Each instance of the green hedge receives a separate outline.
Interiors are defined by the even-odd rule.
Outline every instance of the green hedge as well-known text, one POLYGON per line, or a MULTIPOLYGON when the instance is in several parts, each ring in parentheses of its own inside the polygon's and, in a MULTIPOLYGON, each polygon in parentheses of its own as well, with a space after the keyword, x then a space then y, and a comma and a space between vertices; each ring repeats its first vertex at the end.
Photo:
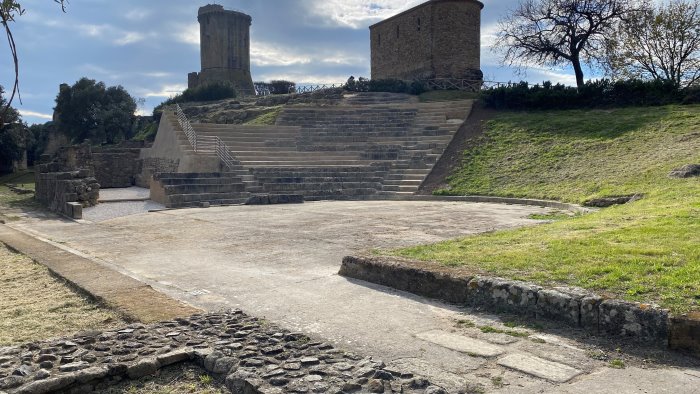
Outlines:
POLYGON ((356 80, 354 77, 350 77, 344 87, 345 90, 357 92, 378 92, 401 93, 416 95, 423 93, 427 90, 424 84, 419 81, 407 81, 396 79, 387 79, 371 80, 361 77, 356 80))
POLYGON ((646 106, 654 106, 678 103, 700 103, 700 88, 679 89, 676 84, 665 81, 644 81, 638 80, 612 81, 605 79, 594 81, 588 81, 582 89, 549 82, 533 85, 526 82, 515 83, 482 91, 482 99, 487 107, 502 109, 565 109, 607 107, 646 106))

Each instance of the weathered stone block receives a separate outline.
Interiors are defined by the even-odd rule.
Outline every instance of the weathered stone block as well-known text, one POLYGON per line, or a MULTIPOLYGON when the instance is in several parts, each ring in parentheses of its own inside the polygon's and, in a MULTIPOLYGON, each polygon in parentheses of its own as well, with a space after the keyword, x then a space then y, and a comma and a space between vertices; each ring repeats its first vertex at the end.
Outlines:
POLYGON ((649 340, 656 340, 666 342, 668 339, 668 311, 663 310, 648 304, 642 304, 613 300, 604 300, 599 307, 599 327, 601 332, 617 335, 633 337, 649 340))
POLYGON ((535 316, 537 309, 537 294, 542 288, 538 286, 522 282, 514 281, 510 281, 498 278, 480 277, 475 277, 468 283, 468 304, 478 306, 497 311, 502 311, 524 315, 535 316))
POLYGON ((580 299, 580 326, 591 332, 597 333, 599 330, 599 319, 600 313, 599 306, 603 299, 596 295, 590 295, 580 299))
POLYGON ((154 374, 159 368, 159 365, 156 359, 152 358, 148 358, 137 361, 134 365, 128 367, 127 374, 130 379, 138 379, 142 377, 154 374))
POLYGON ((82 219, 83 217, 83 209, 82 204, 75 202, 66 202, 66 205, 65 212, 70 218, 77 219, 82 219))
POLYGON ((547 290, 538 291, 537 304, 537 310, 536 314, 538 319, 543 318, 563 322, 571 326, 578 327, 580 322, 580 301, 581 297, 556 290, 547 290))
POLYGON ((693 313, 693 314, 674 317, 670 318, 670 326, 669 345, 671 349, 687 351, 699 357, 700 357, 700 313, 693 313))
POLYGON ((339 275, 362 280, 386 286, 431 298, 443 300, 450 303, 463 304, 468 302, 467 285, 472 277, 460 277, 407 266, 395 260, 387 258, 374 258, 347 256, 343 260, 339 275))
POLYGON ((220 375, 221 374, 226 374, 230 372, 237 367, 238 363, 238 359, 231 357, 224 357, 217 359, 213 367, 209 372, 220 375))
POLYGON ((183 348, 164 354, 157 356, 156 359, 161 367, 167 366, 191 359, 192 357, 192 350, 188 348, 183 348))

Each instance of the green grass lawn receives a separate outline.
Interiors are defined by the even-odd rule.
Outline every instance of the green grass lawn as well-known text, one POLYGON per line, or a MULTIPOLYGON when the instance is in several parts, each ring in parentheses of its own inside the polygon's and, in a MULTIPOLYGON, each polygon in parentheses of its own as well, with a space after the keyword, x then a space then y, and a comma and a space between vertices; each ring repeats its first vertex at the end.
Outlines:
POLYGON ((700 163, 700 105, 606 110, 504 113, 488 123, 486 133, 479 147, 465 154, 464 164, 449 180, 450 189, 437 192, 448 195, 494 195, 551 199, 579 203, 591 198, 640 193, 645 196, 642 200, 622 206, 608 208, 592 214, 571 217, 557 216, 554 222, 539 226, 493 233, 440 243, 383 253, 437 262, 473 272, 536 282, 544 285, 565 284, 578 286, 633 301, 655 302, 677 313, 700 309, 700 179, 670 179, 667 175, 673 169, 691 163, 700 163))
POLYGON ((34 194, 19 194, 15 193, 8 188, 5 184, 13 184, 18 185, 22 188, 32 190, 35 188, 34 171, 24 171, 17 173, 0 176, 0 220, 7 221, 17 220, 13 214, 24 209, 37 209, 41 207, 34 199, 34 194))

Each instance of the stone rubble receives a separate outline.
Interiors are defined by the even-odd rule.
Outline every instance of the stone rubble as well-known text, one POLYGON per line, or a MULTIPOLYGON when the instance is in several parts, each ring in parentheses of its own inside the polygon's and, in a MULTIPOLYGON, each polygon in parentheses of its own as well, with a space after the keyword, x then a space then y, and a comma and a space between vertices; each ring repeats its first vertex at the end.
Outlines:
POLYGON ((382 361, 366 358, 334 348, 329 344, 315 341, 303 334, 279 330, 263 320, 247 316, 238 310, 228 312, 199 315, 151 325, 133 324, 122 330, 114 331, 81 333, 72 338, 0 348, 0 394, 41 393, 56 392, 71 393, 100 392, 110 385, 126 379, 136 379, 153 374, 161 368, 183 362, 196 362, 212 375, 225 381, 225 385, 234 393, 429 393, 445 391, 421 377, 386 369, 382 361))

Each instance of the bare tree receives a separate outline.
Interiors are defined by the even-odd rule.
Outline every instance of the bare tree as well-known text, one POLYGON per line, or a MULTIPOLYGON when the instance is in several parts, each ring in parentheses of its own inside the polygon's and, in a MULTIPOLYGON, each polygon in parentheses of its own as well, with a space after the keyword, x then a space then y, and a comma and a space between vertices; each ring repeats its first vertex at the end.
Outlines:
POLYGON ((505 51, 504 63, 512 66, 525 67, 534 64, 545 66, 554 66, 571 65, 574 70, 578 88, 582 87, 584 83, 583 65, 594 61, 600 57, 606 37, 612 35, 618 22, 624 18, 636 4, 636 0, 521 0, 517 7, 499 22, 499 32, 496 47, 505 51))
MULTIPOLYGON (((4 119, 7 114, 16 95, 19 97, 19 59, 16 45, 13 34, 10 27, 10 23, 15 21, 15 17, 23 15, 25 11, 17 0, 0 0, 0 21, 5 32, 13 61, 15 78, 12 90, 10 96, 0 114, 0 127, 4 124, 4 119)), ((65 7, 67 0, 52 0, 56 3, 60 5, 63 12, 65 12, 65 7)))
POLYGON ((650 3, 643 9, 633 14, 626 22, 622 23, 618 35, 608 38, 606 48, 607 55, 606 64, 609 73, 614 77, 666 80, 682 87, 700 83, 700 0, 671 0, 667 3, 655 6, 650 3))

